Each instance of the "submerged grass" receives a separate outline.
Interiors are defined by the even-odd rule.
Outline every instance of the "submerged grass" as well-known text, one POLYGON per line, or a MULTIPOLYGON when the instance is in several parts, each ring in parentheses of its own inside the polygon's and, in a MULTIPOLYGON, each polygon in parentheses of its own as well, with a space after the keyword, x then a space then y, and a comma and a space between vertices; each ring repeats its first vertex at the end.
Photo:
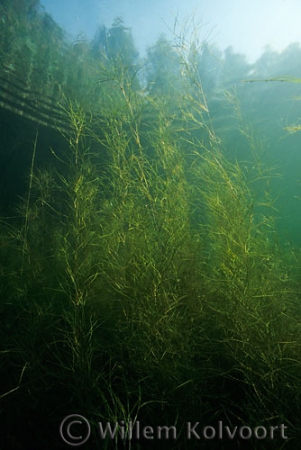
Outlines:
MULTIPOLYGON (((39 145, 38 138, 34 144, 28 194, 21 205, 14 223, 7 221, 1 225, 1 314, 5 319, 1 328, 1 398, 6 415, 1 421, 5 430, 2 448, 66 448, 58 433, 60 420, 75 412, 89 417, 93 426, 90 444, 94 448, 195 448, 196 440, 185 437, 185 424, 190 421, 215 426, 221 421, 230 427, 278 426, 283 422, 288 428, 288 439, 265 439, 266 449, 292 448, 301 431, 296 419, 300 413, 300 342, 298 281, 289 275, 285 257, 278 248, 273 222, 274 204, 269 191, 270 172, 265 170, 256 152, 257 145, 249 129, 241 128, 250 147, 250 161, 239 162, 226 159, 212 127, 200 80, 195 77, 191 61, 193 50, 183 66, 186 72, 184 96, 171 115, 170 100, 138 95, 134 88, 133 77, 127 69, 106 73, 118 93, 107 97, 102 118, 90 117, 78 104, 70 103, 66 109, 70 122, 70 132, 65 135, 69 150, 61 162, 63 170, 47 172, 34 167, 39 145), (125 423, 127 435, 129 422, 153 426, 176 426, 178 440, 148 440, 113 438, 100 439, 97 426, 100 422, 125 423)), ((242 448, 242 439, 202 440, 204 448, 242 448)), ((243 441, 245 448, 260 448, 261 440, 252 439, 243 441)), ((61 158, 59 150, 53 149, 54 160, 61 158)))

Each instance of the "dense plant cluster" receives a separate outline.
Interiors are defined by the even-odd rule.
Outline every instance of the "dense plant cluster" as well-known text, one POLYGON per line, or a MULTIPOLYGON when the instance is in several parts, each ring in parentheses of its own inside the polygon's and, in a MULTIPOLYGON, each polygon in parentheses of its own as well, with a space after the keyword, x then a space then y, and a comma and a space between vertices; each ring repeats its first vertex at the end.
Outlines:
MULTIPOLYGON (((1 325, 0 329, 2 440, 2 449, 67 448, 59 434, 59 426, 64 417, 76 413, 87 417, 91 424, 91 438, 82 448, 117 449, 193 449, 200 445, 209 449, 259 448, 272 449, 295 448, 300 437, 300 289, 298 252, 284 246, 277 230, 275 176, 251 120, 242 113, 248 96, 240 92, 228 91, 219 104, 228 111, 240 137, 235 140, 223 123, 218 136, 216 123, 223 116, 217 110, 216 89, 221 86, 221 71, 213 68, 214 61, 207 45, 186 42, 181 34, 173 47, 162 37, 148 53, 146 73, 142 79, 131 34, 117 19, 109 33, 102 27, 94 41, 77 57, 86 59, 78 78, 81 88, 73 81, 57 80, 66 126, 46 165, 38 164, 41 147, 46 145, 40 128, 29 151, 28 187, 13 217, 2 218, 0 231, 1 325), (188 422, 214 427, 222 422, 232 430, 236 427, 275 427, 275 437, 244 439, 240 437, 219 439, 187 439, 186 426, 188 422), (129 440, 129 421, 135 425, 176 427, 177 439, 129 440), (101 439, 97 422, 125 425, 124 436, 101 439), (279 432, 282 423, 287 427, 286 440, 279 432), (121 41, 126 47, 126 52, 120 50, 121 41)), ((229 50, 223 66, 233 58, 241 69, 235 72, 239 79, 250 72, 250 67, 229 50)), ((15 51, 1 30, 3 56, 15 51)), ((56 61, 58 74, 63 68, 61 60, 49 55, 53 68, 56 61)), ((7 23, 14 13, 2 6, 7 23)), ((33 9, 27 9, 27 20, 33 20, 33 9)), ((35 62, 34 47, 26 45, 35 62)), ((22 27, 30 34, 25 18, 22 27)))

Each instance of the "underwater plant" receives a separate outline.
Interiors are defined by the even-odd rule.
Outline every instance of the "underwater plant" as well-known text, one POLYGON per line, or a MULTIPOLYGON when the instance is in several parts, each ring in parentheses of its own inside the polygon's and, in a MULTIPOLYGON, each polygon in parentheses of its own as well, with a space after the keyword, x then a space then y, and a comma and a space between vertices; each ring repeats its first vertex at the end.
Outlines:
MULTIPOLYGON (((57 433, 64 417, 76 411, 91 418, 91 444, 93 448, 136 449, 149 445, 153 448, 195 449, 195 441, 185 439, 185 422, 198 420, 210 426, 222 421, 235 427, 285 423, 290 427, 289 440, 264 440, 266 449, 289 448, 301 432, 296 420, 300 412, 300 351, 298 256, 282 249, 277 232, 277 211, 272 166, 266 163, 264 144, 240 106, 240 92, 227 92, 222 101, 234 116, 240 138, 230 143, 218 135, 203 85, 201 59, 204 44, 180 34, 174 45, 162 38, 149 52, 147 83, 143 90, 130 31, 117 19, 109 37, 104 29, 102 45, 92 51, 87 44, 83 53, 77 48, 66 50, 68 57, 84 63, 71 74, 63 70, 61 59, 56 60, 60 103, 56 105, 65 126, 59 126, 60 136, 50 147, 41 127, 29 143, 27 164, 27 187, 13 216, 1 219, 0 225, 1 359, 0 380, 4 390, 0 395, 6 415, 2 420, 7 429, 3 440, 5 448, 65 448, 57 433), (149 442, 122 438, 121 434, 101 440, 97 433, 99 421, 115 423, 129 437, 129 423, 155 426, 165 424, 178 428, 177 440, 149 442), (118 41, 126 36, 127 53, 119 53, 118 41), (40 158, 43 146, 47 146, 47 162, 40 158), (167 55, 165 68, 156 66, 167 55), (293 273, 288 263, 292 259, 296 266, 293 273), (176 79, 178 96, 171 84, 176 79), (82 87, 75 93, 78 81, 82 87)), ((224 441, 202 440, 204 448, 241 448, 241 439, 224 441)), ((259 448, 262 442, 251 440, 243 444, 248 448, 259 448)), ((27 73, 33 81, 35 70, 27 73)))

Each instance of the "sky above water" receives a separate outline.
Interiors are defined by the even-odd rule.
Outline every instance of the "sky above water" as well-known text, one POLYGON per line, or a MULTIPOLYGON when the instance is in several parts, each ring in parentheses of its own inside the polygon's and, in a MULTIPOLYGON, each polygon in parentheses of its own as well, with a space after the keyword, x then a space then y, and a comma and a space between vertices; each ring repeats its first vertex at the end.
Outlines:
POLYGON ((176 30, 181 31, 193 21, 197 27, 200 39, 205 39, 212 44, 216 43, 221 50, 231 46, 239 53, 244 53, 250 62, 256 60, 264 50, 267 45, 280 52, 292 42, 301 42, 301 0, 40 0, 46 11, 50 13, 56 22, 65 29, 72 39, 76 39, 80 35, 85 35, 89 38, 93 37, 98 25, 110 26, 116 17, 122 17, 126 26, 131 27, 136 46, 142 56, 148 46, 153 45, 160 34, 165 33, 169 39, 177 17, 178 29, 176 30))

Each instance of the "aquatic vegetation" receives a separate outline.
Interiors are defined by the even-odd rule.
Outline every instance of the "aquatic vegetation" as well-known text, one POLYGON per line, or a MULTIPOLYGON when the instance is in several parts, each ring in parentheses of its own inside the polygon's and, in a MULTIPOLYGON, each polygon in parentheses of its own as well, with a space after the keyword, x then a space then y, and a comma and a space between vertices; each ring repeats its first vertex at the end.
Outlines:
MULTIPOLYGON (((59 128, 63 139, 57 140, 49 152, 50 165, 41 166, 39 155, 43 148, 43 130, 39 130, 29 147, 28 188, 12 218, 2 219, 0 231, 1 349, 2 366, 0 376, 3 391, 0 396, 7 414, 3 420, 8 430, 4 440, 5 448, 65 447, 57 435, 61 419, 75 411, 88 416, 96 430, 98 421, 177 426, 177 442, 156 441, 154 448, 195 448, 195 441, 186 440, 184 426, 189 420, 214 425, 219 421, 237 426, 286 423, 289 428, 289 441, 265 440, 265 449, 288 448, 300 434, 300 374, 299 279, 300 255, 280 246, 276 226, 276 199, 272 187, 274 172, 264 161, 264 146, 249 121, 245 119, 236 94, 228 92, 226 97, 240 134, 242 151, 228 152, 214 127, 200 72, 199 56, 202 49, 196 42, 188 46, 182 34, 172 50, 163 39, 148 53, 151 59, 161 58, 163 49, 180 69, 166 76, 159 70, 157 82, 141 92, 137 65, 128 62, 135 54, 129 32, 117 20, 109 49, 105 46, 98 50, 96 60, 88 50, 81 56, 88 64, 65 84, 61 81, 58 107, 65 126, 59 128), (128 38, 127 60, 112 57, 119 34, 128 38), (175 98, 173 88, 164 90, 170 79, 176 75, 180 94, 175 98), (73 96, 77 81, 94 82, 73 96), (21 428, 26 421, 27 433, 21 428)), ((102 441, 92 435, 93 448, 141 448, 145 442, 108 438, 102 441)), ((203 441, 203 448, 240 448, 240 441, 203 441)), ((246 442, 247 448, 259 448, 260 441, 246 442)))

